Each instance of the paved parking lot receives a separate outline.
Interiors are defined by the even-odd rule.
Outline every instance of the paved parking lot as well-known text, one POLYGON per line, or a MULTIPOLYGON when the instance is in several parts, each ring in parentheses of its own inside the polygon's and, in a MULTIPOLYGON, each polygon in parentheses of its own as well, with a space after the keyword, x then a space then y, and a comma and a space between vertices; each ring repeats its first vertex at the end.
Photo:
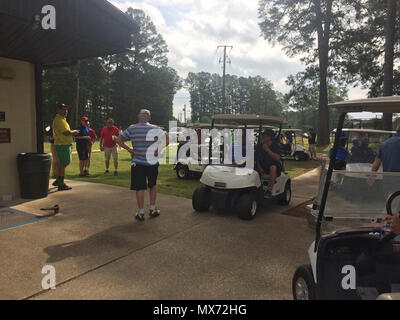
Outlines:
MULTIPOLYGON (((43 221, 11 229, 0 231, 0 241, 2 249, 0 253, 0 299, 248 299, 291 299, 291 278, 297 266, 307 262, 306 251, 313 239, 314 233, 307 225, 306 220, 280 214, 289 208, 275 205, 266 205, 252 222, 239 220, 235 214, 228 212, 197 213, 192 210, 191 200, 165 195, 159 195, 159 204, 163 214, 157 219, 147 219, 143 224, 134 220, 136 205, 131 191, 123 188, 80 182, 71 182, 72 191, 51 193, 48 198, 24 203, 14 208, 38 214, 44 214, 38 209, 58 204, 61 209, 58 215, 43 221), (44 265, 55 266, 57 285, 55 290, 43 291, 41 284, 43 276, 41 272, 44 265)), ((308 200, 315 195, 318 179, 317 169, 293 181, 293 198, 290 208, 308 200)))

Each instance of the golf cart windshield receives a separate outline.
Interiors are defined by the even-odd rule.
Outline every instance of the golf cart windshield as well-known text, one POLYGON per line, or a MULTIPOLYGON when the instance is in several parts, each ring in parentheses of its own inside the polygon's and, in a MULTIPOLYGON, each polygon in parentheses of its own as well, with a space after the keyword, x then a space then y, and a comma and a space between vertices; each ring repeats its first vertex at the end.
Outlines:
MULTIPOLYGON (((390 97, 385 97, 337 102, 328 106, 341 112, 339 119, 335 136, 335 142, 331 154, 329 166, 326 172, 322 170, 320 189, 316 204, 319 211, 316 226, 316 240, 314 250, 317 250, 317 246, 321 237, 322 231, 327 231, 324 227, 331 217, 336 225, 336 229, 347 228, 357 228, 366 227, 371 228, 376 220, 373 220, 374 217, 385 216, 385 209, 386 201, 391 192, 399 191, 400 187, 400 173, 377 173, 355 170, 348 170, 347 165, 345 170, 335 170, 337 160, 339 159, 341 146, 343 149, 343 126, 348 113, 357 112, 396 113, 400 112, 400 96, 394 96, 390 97), (365 218, 370 220, 361 222, 365 218), (347 222, 337 222, 347 220, 347 222)), ((394 208, 393 212, 397 214, 399 197, 393 202, 394 208)), ((381 138, 372 140, 372 144, 379 148, 381 138)))
POLYGON ((393 132, 389 131, 362 129, 342 129, 342 139, 344 139, 346 152, 346 160, 347 164, 365 164, 363 165, 352 165, 348 166, 347 170, 370 171, 373 163, 378 153, 380 144, 385 141, 393 135, 393 132))
MULTIPOLYGON (((386 202, 390 195, 400 190, 400 173, 345 172, 334 170, 332 176, 324 214, 325 226, 328 227, 325 231, 330 231, 348 228, 352 229, 381 227, 382 223, 381 219, 387 215, 386 210, 386 202)), ((400 201, 397 200, 392 202, 392 213, 399 213, 400 207, 399 205, 400 201)))
MULTIPOLYGON (((237 129, 244 130, 254 130, 254 150, 260 142, 260 133, 266 129, 273 129, 280 133, 283 122, 281 118, 270 116, 243 114, 237 114, 233 115, 227 114, 217 114, 212 117, 212 128, 218 128, 218 125, 222 122, 230 125, 237 126, 237 129)), ((246 161, 236 162, 233 158, 234 149, 242 150, 242 156, 246 157, 244 150, 246 146, 243 146, 243 142, 235 138, 235 132, 232 131, 232 137, 224 137, 221 141, 220 147, 224 149, 224 139, 232 139, 233 142, 231 152, 228 152, 228 157, 232 159, 232 164, 227 164, 225 160, 225 154, 223 154, 221 165, 227 166, 242 167, 246 165, 246 161)), ((242 137, 246 133, 242 132, 242 137)), ((254 163, 250 164, 253 168, 254 163)), ((246 138, 248 141, 249 137, 246 138)))

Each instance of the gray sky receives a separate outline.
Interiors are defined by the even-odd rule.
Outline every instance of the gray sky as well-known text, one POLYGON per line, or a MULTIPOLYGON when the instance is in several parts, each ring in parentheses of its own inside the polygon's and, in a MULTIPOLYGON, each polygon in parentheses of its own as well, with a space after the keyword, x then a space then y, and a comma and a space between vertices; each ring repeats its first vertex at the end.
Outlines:
MULTIPOLYGON (((128 7, 141 9, 147 13, 168 44, 169 52, 168 56, 170 66, 176 69, 181 77, 186 77, 189 72, 199 72, 222 73, 222 66, 219 62, 223 49, 217 50, 217 45, 232 45, 233 49, 229 53, 231 64, 227 66, 227 73, 242 76, 253 76, 260 75, 273 82, 275 89, 284 93, 289 89, 285 84, 285 80, 290 74, 294 74, 305 69, 298 58, 291 59, 286 56, 279 46, 274 47, 266 42, 260 35, 257 16, 258 0, 144 0, 140 1, 122 0, 109 0, 116 6, 125 12, 128 7)), ((176 118, 182 111, 184 103, 189 106, 189 94, 186 90, 182 90, 177 93, 174 102, 174 114, 176 118)), ((350 88, 349 96, 351 99, 362 98, 366 96, 366 92, 359 89, 350 88)))

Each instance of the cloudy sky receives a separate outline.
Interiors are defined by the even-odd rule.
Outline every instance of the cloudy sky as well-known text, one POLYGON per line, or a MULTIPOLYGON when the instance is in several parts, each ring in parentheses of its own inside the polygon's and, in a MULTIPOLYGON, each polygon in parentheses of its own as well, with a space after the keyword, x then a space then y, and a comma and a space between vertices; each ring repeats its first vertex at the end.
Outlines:
MULTIPOLYGON (((144 10, 151 18, 153 22, 166 41, 170 51, 168 56, 170 66, 176 69, 181 77, 186 77, 189 72, 198 72, 202 71, 222 74, 222 65, 218 63, 222 55, 222 49, 217 50, 218 45, 230 45, 234 48, 228 51, 231 62, 227 67, 227 73, 242 76, 253 76, 260 75, 272 81, 276 90, 287 92, 289 88, 284 84, 287 76, 303 70, 304 66, 296 59, 289 59, 278 46, 274 47, 266 42, 260 35, 257 16, 258 0, 136 0, 109 0, 116 6, 124 11, 130 7, 144 10)), ((176 118, 182 111, 184 103, 189 105, 189 93, 185 90, 180 90, 176 96, 174 102, 174 114, 176 118)), ((358 89, 350 89, 350 98, 361 98, 365 96, 364 92, 358 89)))

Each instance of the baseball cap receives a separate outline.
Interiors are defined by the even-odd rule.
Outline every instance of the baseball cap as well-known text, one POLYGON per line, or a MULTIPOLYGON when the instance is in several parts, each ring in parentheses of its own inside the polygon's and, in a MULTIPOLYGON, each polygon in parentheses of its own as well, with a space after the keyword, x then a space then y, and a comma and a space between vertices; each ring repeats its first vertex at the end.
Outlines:
POLYGON ((268 136, 273 137, 275 136, 275 132, 271 129, 267 129, 261 134, 268 136))
POLYGON ((88 121, 89 120, 88 117, 84 116, 81 118, 81 121, 88 121))

